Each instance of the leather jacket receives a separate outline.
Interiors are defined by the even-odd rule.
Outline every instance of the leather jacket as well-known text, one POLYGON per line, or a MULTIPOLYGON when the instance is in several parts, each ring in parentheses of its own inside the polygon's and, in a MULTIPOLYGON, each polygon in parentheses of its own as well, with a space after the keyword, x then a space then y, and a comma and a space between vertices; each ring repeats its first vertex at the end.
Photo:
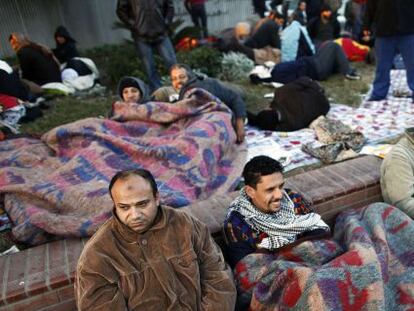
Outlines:
POLYGON ((174 15, 174 11, 173 0, 118 0, 116 13, 121 21, 131 30, 133 38, 149 42, 156 42, 162 40, 168 33, 168 27, 172 22, 174 15))

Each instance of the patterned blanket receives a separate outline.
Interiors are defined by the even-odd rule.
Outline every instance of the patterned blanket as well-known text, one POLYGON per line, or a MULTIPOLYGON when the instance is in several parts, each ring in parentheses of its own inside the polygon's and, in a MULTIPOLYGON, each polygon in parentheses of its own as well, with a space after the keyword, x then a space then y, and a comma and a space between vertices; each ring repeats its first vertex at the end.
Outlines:
POLYGON ((94 118, 85 119, 55 128, 42 136, 41 140, 22 138, 0 142, 0 193, 5 193, 4 207, 14 224, 13 233, 18 240, 31 244, 42 243, 56 236, 90 236, 112 214, 112 204, 107 189, 110 178, 120 169, 145 168, 152 172, 157 182, 163 203, 175 207, 185 206, 198 199, 205 199, 214 194, 222 194, 235 189, 246 158, 246 147, 235 145, 236 136, 232 127, 230 110, 213 96, 201 90, 191 90, 185 99, 174 104, 155 102, 140 105, 114 104, 114 120, 94 118))
MULTIPOLYGON (((414 126, 414 107, 411 98, 401 97, 395 97, 394 94, 399 93, 409 93, 404 70, 393 70, 391 74, 391 86, 387 102, 383 101, 373 102, 363 101, 358 109, 347 106, 333 103, 327 117, 336 120, 340 121, 354 129, 362 132, 367 139, 367 144, 375 145, 386 139, 394 138, 403 133, 406 127, 410 127, 414 126)), ((248 125, 246 132, 246 139, 249 150, 249 152, 254 153, 254 148, 261 148, 260 142, 269 145, 266 139, 271 139, 290 155, 290 164, 284 169, 288 171, 302 166, 319 163, 319 160, 304 152, 301 149, 302 144, 314 142, 316 138, 313 130, 307 128, 298 131, 290 132, 280 132, 262 131, 248 125)))
POLYGON ((304 242, 277 254, 250 254, 243 259, 235 266, 235 274, 239 295, 239 302, 250 304, 250 310, 414 310, 414 241, 412 237, 414 233, 414 221, 398 209, 384 203, 375 203, 361 209, 345 211, 337 217, 334 234, 331 239, 312 240, 304 242))

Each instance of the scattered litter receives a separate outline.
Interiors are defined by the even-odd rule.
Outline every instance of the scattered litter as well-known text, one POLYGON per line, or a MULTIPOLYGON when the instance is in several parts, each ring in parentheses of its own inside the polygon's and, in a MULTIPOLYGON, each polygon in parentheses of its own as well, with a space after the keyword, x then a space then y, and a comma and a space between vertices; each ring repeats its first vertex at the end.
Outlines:
POLYGON ((367 145, 363 147, 359 153, 360 154, 370 155, 374 155, 379 157, 381 158, 385 158, 386 154, 391 150, 394 145, 390 144, 381 144, 377 145, 367 145))

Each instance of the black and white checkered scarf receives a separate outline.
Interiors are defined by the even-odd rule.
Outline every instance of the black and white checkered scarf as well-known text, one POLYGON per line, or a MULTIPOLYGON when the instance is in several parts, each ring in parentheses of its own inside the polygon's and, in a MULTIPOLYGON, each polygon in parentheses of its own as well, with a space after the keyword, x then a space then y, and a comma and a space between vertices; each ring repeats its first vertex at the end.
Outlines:
POLYGON ((269 238, 264 238, 258 246, 258 248, 262 248, 272 250, 276 249, 293 242, 297 239, 297 235, 309 231, 317 229, 323 229, 329 232, 329 227, 321 218, 319 214, 311 213, 304 215, 296 215, 294 209, 294 204, 288 195, 284 190, 279 211, 270 214, 264 213, 257 209, 253 204, 243 188, 240 192, 240 195, 231 203, 228 214, 235 210, 244 216, 246 222, 250 225, 252 229, 258 232, 265 232, 269 238))

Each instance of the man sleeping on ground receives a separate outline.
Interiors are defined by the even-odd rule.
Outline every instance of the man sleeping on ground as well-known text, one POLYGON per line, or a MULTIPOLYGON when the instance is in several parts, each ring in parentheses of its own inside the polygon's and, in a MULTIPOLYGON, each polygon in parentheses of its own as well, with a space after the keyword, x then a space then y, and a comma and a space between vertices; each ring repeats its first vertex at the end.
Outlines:
POLYGON ((274 93, 274 97, 269 108, 261 111, 256 115, 250 112, 247 112, 249 124, 263 130, 280 131, 293 131, 308 127, 311 122, 321 115, 326 115, 331 107, 322 87, 315 81, 307 77, 302 77, 296 80, 276 89, 274 93))

